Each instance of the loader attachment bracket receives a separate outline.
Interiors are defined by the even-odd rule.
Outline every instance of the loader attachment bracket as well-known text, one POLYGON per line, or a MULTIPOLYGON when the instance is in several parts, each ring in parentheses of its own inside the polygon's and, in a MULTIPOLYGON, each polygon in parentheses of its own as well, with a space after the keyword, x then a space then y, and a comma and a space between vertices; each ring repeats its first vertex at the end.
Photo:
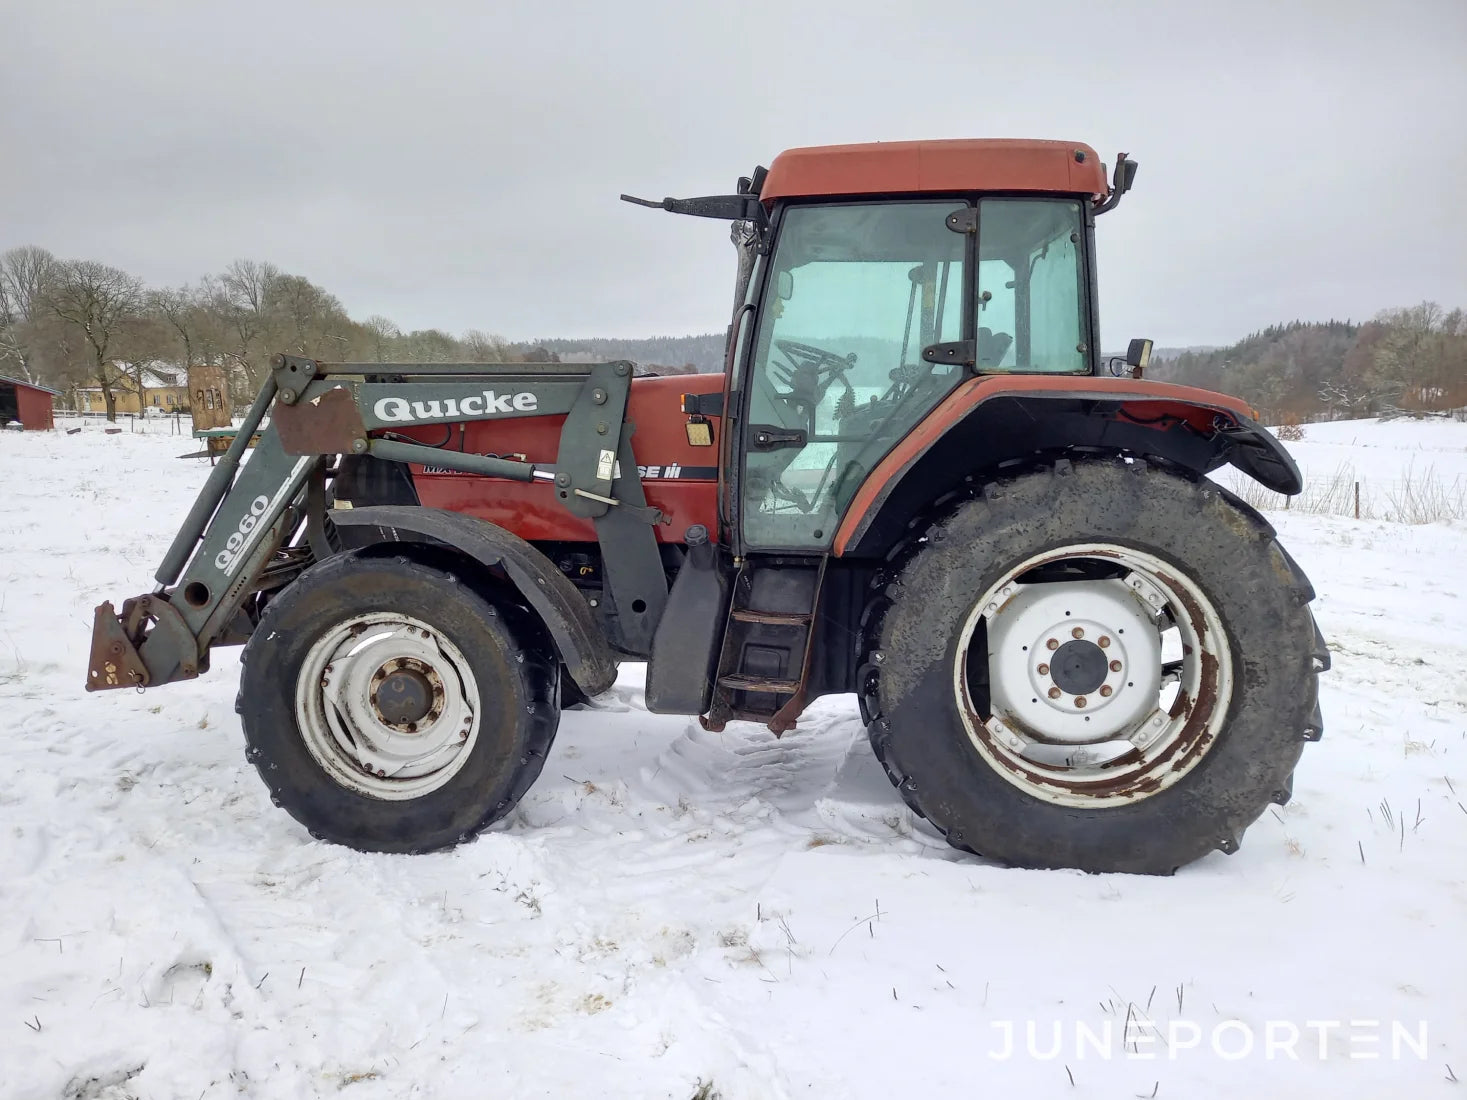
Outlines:
POLYGON ((315 398, 291 404, 279 403, 272 413, 272 420, 285 454, 292 455, 343 454, 360 453, 367 438, 367 431, 357 402, 351 390, 343 386, 328 391, 315 398))
POLYGON ((151 682, 146 667, 123 626, 111 601, 105 601, 95 608, 90 660, 86 690, 93 691, 132 686, 144 689, 151 682))
POLYGON ((274 355, 271 360, 272 374, 279 396, 280 402, 284 405, 293 405, 302 397, 307 386, 321 375, 316 361, 305 357, 282 354, 274 355))
POLYGON ((152 594, 126 599, 119 614, 109 600, 96 607, 86 690, 97 691, 125 687, 143 688, 182 679, 194 679, 199 673, 197 640, 175 608, 164 598, 152 594))
MULTIPOLYGON (((485 476, 551 483, 556 498, 570 513, 593 521, 608 556, 618 559, 601 613, 615 612, 639 654, 645 652, 666 598, 666 582, 653 526, 667 520, 643 495, 625 417, 634 365, 625 361, 591 364, 330 364, 284 354, 273 357, 271 370, 228 451, 212 471, 155 575, 155 592, 126 601, 118 613, 107 603, 97 610, 86 686, 89 690, 152 686, 195 677, 205 670, 211 645, 239 643, 250 636, 259 606, 247 603, 257 593, 279 589, 313 561, 325 560, 345 549, 344 530, 366 518, 327 510, 327 481, 336 455, 441 465, 485 476), (564 415, 557 463, 551 467, 424 445, 394 430, 401 427, 564 415)), ((589 694, 603 690, 615 670, 607 643, 575 586, 564 581, 560 599, 536 599, 562 575, 542 555, 504 531, 497 539, 461 515, 431 521, 417 505, 377 514, 379 531, 392 530, 391 542, 420 526, 426 538, 454 545, 494 570, 502 566, 546 623, 574 680, 589 694)))

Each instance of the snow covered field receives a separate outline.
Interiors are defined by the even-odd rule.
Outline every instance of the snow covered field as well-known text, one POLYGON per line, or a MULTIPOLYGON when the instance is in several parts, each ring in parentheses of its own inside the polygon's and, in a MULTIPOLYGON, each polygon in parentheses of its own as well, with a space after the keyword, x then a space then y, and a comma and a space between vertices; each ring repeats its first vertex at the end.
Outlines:
MULTIPOLYGON (((1467 424, 1443 420, 1412 421, 1403 419, 1387 422, 1368 420, 1303 425, 1304 438, 1289 445, 1306 483, 1303 494, 1289 502, 1290 508, 1307 514, 1353 516, 1358 502, 1360 517, 1417 523, 1450 517, 1467 518, 1467 424)), ((1219 478, 1255 505, 1269 511, 1284 510, 1285 498, 1253 485, 1235 471, 1219 471, 1219 478)))
MULTIPOLYGON (((142 694, 82 692, 92 606, 142 592, 209 466, 177 459, 192 439, 89 431, 0 436, 0 889, 0 1097, 674 1097, 1406 1097, 1463 1096, 1467 1075, 1467 523, 1407 526, 1294 512, 1270 514, 1321 594, 1314 607, 1335 654, 1324 688, 1325 740, 1306 749, 1289 806, 1263 816, 1235 856, 1212 855, 1169 880, 1008 870, 951 852, 914 821, 873 761, 851 699, 823 699, 783 741, 746 724, 717 735, 643 710, 638 666, 594 709, 567 713, 544 775, 509 822, 453 853, 420 857, 367 856, 318 844, 270 801, 244 756, 233 706, 238 650, 219 650, 206 678, 142 694)), ((1307 469, 1328 475, 1341 463, 1377 477, 1411 465, 1467 474, 1467 424, 1309 426, 1299 452, 1307 469)))

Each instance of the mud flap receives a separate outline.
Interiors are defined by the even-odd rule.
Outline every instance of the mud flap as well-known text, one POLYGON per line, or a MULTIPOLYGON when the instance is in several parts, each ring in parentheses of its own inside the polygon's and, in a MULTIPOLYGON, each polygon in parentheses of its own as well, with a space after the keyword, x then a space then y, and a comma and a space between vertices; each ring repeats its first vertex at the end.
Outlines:
POLYGON ((719 564, 717 548, 708 541, 705 533, 701 544, 690 545, 686 559, 673 584, 664 613, 655 631, 647 673, 645 698, 648 710, 654 713, 696 715, 705 713, 710 704, 729 606, 729 577, 719 564))

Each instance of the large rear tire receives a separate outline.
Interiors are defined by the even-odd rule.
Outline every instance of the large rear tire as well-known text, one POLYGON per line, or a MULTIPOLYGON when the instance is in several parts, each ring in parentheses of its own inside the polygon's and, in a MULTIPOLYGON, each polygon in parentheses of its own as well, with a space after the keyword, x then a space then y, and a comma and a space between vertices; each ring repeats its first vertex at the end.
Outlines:
POLYGON ((269 604, 244 651, 238 709, 250 759, 268 786, 273 799, 318 838, 367 852, 427 852, 464 842, 509 813, 540 773, 559 721, 558 664, 521 607, 494 604, 441 570, 404 558, 344 554, 315 566, 269 604))
POLYGON ((862 695, 873 747, 906 801, 957 846, 1018 866, 1167 874, 1215 849, 1230 852, 1270 802, 1287 802, 1302 744, 1320 737, 1317 674, 1328 666, 1327 652, 1307 605, 1314 591, 1259 515, 1214 483, 1136 460, 1067 461, 987 484, 936 521, 904 550, 878 601, 869 636, 862 695))

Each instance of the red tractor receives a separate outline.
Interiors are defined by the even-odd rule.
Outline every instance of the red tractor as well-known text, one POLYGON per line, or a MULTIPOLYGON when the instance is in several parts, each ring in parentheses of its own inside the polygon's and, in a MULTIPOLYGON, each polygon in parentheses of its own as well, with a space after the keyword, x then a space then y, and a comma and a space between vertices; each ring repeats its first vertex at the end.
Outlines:
POLYGON ((1286 802, 1303 743, 1321 736, 1317 678, 1329 656, 1309 609, 1312 587, 1261 516, 1207 475, 1229 463, 1279 493, 1300 491, 1296 464, 1244 403, 1216 393, 1142 380, 1149 341, 1110 361, 1099 350, 1094 224, 1132 185, 1136 163, 1119 157, 1112 181, 1092 148, 1069 142, 962 140, 795 149, 740 181, 735 195, 634 203, 731 222, 741 263, 722 375, 635 378, 632 364, 332 364, 282 355, 157 573, 154 592, 98 609, 88 687, 148 686, 200 675, 213 644, 245 644, 238 704, 250 758, 280 804, 318 837, 364 850, 437 850, 466 840, 508 813, 541 771, 565 704, 607 690, 620 661, 646 661, 649 710, 699 716, 709 730, 742 719, 785 733, 817 696, 854 693, 876 754, 905 801, 956 846, 1016 865, 1166 874, 1216 848, 1229 852, 1270 802, 1286 802), (270 417, 247 464, 245 442, 270 417))

